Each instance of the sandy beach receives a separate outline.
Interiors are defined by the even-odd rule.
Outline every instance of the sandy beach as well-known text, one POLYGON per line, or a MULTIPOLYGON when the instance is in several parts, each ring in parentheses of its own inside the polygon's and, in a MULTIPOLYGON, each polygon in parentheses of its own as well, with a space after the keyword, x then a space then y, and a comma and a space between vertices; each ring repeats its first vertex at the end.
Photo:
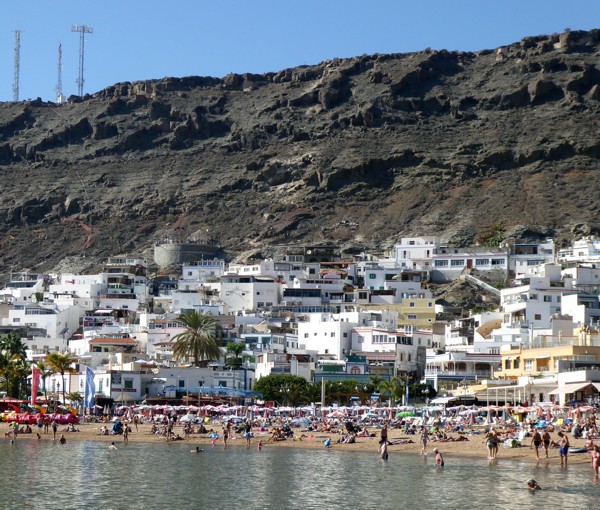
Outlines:
MULTIPOLYGON (((303 432, 294 428, 296 438, 270 442, 271 433, 253 430, 252 447, 256 447, 258 441, 262 440, 263 448, 323 448, 323 441, 329 437, 331 441, 331 450, 370 452, 377 455, 379 444, 379 429, 370 430, 376 437, 358 438, 355 444, 340 444, 336 442, 341 436, 337 433, 303 432)), ((432 456, 432 450, 437 447, 444 456, 446 463, 450 462, 452 457, 469 457, 487 460, 487 451, 483 433, 467 435, 468 441, 442 441, 428 440, 427 452, 432 456)), ((500 444, 497 461, 514 460, 560 466, 560 459, 558 448, 550 448, 549 458, 545 458, 545 454, 540 448, 540 461, 536 460, 534 449, 529 447, 532 438, 526 438, 521 448, 505 448, 500 444)), ((80 432, 66 432, 66 426, 59 426, 58 435, 64 434, 67 442, 87 440, 110 443, 114 441, 117 446, 123 446, 123 435, 99 435, 101 423, 83 423, 76 426, 80 432)), ((390 429, 388 436, 391 444, 388 449, 390 457, 403 454, 419 455, 421 448, 418 435, 405 435, 401 429, 390 429), (394 444, 398 440, 413 441, 400 444, 394 444)), ((151 424, 140 424, 136 432, 135 426, 131 425, 133 430, 129 435, 129 443, 156 443, 157 445, 166 443, 166 438, 151 433, 151 424)), ((208 434, 191 434, 188 438, 175 442, 208 448, 212 447, 208 434)), ((590 463, 590 456, 586 453, 570 453, 569 464, 590 463)), ((228 440, 228 447, 245 447, 245 440, 241 434, 228 440)), ((32 426, 33 434, 19 434, 17 441, 37 441, 36 428, 32 426)), ((579 448, 584 446, 586 440, 569 438, 572 448, 579 448)), ((221 424, 208 424, 207 429, 212 428, 220 434, 221 424)), ((52 441, 52 433, 42 435, 41 441, 52 441)), ((176 426, 174 432, 183 437, 184 433, 181 426, 176 426)), ((220 436, 216 447, 223 448, 223 441, 220 436)), ((8 424, 3 423, 4 432, 8 431, 8 424)), ((458 438, 457 434, 448 434, 452 438, 458 438)), ((553 440, 558 438, 553 433, 553 440)))

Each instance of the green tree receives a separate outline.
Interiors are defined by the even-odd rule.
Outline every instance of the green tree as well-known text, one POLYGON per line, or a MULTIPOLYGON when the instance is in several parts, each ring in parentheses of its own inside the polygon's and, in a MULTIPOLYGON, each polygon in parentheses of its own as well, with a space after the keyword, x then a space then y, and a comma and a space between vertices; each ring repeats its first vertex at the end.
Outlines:
POLYGON ((311 404, 316 403, 321 403, 321 383, 308 382, 305 387, 303 396, 306 402, 311 404))
POLYGON ((409 386, 409 394, 416 398, 422 399, 424 402, 426 398, 433 399, 437 397, 437 392, 433 386, 426 384, 416 383, 409 386))
POLYGON ((42 360, 41 360, 36 363, 37 368, 40 370, 41 374, 42 388, 44 393, 44 397, 46 401, 48 400, 47 393, 47 378, 52 375, 53 372, 49 364, 42 360))
POLYGON ((6 394, 9 395, 10 393, 10 357, 2 351, 0 351, 0 378, 4 381, 2 381, 5 386, 6 390, 6 394))
POLYGON ((79 392, 72 392, 66 395, 67 400, 73 404, 77 404, 81 402, 83 398, 79 392))
POLYGON ((243 360, 242 356, 245 346, 243 343, 237 343, 233 341, 229 341, 226 346, 226 352, 225 356, 227 365, 233 368, 241 368, 243 360))
POLYGON ((282 401, 286 390, 283 388, 297 387, 304 391, 308 383, 306 380, 301 377, 290 375, 285 375, 273 374, 268 376, 262 377, 255 383, 254 388, 255 391, 263 394, 263 399, 267 401, 275 401, 280 402, 282 401))
POLYGON ((16 356, 25 359, 26 357, 26 347, 22 340, 20 336, 12 332, 0 338, 0 351, 4 351, 8 354, 9 358, 16 356))
POLYGON ((398 377, 394 377, 388 381, 381 381, 378 387, 382 397, 388 396, 390 400, 390 404, 391 406, 395 405, 396 400, 401 400, 405 386, 404 381, 398 377))
POLYGON ((24 390, 26 386, 26 379, 30 365, 26 358, 26 347, 20 336, 12 332, 0 338, 0 375, 3 379, 6 387, 7 395, 17 399, 24 390))
POLYGON ((76 373, 76 370, 71 366, 73 362, 68 354, 63 354, 54 352, 56 353, 51 353, 46 356, 46 360, 53 373, 61 375, 62 383, 62 391, 63 403, 65 403, 65 374, 71 374, 76 373))
POLYGON ((218 360, 222 354, 215 337, 216 322, 213 317, 200 311, 193 310, 184 313, 179 317, 178 321, 186 330, 172 338, 176 341, 173 347, 173 354, 175 358, 181 360, 192 358, 196 367, 210 360, 218 360))

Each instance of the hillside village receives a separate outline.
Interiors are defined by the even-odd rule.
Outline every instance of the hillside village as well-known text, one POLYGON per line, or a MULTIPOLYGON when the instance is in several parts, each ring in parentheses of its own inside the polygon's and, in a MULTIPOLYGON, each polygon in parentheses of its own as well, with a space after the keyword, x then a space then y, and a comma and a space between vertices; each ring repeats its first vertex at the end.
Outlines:
POLYGON ((183 250, 179 276, 149 276, 149 262, 141 255, 110 256, 98 274, 48 274, 14 273, 0 295, 1 335, 18 334, 27 347, 27 359, 36 363, 52 353, 69 353, 73 374, 50 374, 45 382, 49 394, 85 392, 87 366, 94 372, 95 404, 101 407, 119 402, 199 402, 212 398, 252 399, 255 381, 270 374, 291 374, 313 382, 353 380, 361 396, 370 380, 398 378, 409 383, 427 383, 443 400, 455 395, 471 396, 482 402, 567 402, 596 399, 600 385, 600 240, 588 237, 575 241, 569 248, 557 250, 553 241, 500 243, 498 247, 456 248, 443 244, 437 236, 404 237, 385 258, 362 254, 342 257, 339 247, 328 245, 286 246, 281 260, 260 260, 228 264, 220 258, 195 259, 183 250), (177 359, 173 351, 174 337, 185 330, 177 318, 192 309, 212 316, 216 322, 215 335, 220 341, 222 356, 195 367, 191 359, 177 359), (432 297, 434 285, 461 280, 480 288, 487 306, 471 310, 460 310, 432 297), (243 346, 236 350, 223 347, 231 344, 243 346))

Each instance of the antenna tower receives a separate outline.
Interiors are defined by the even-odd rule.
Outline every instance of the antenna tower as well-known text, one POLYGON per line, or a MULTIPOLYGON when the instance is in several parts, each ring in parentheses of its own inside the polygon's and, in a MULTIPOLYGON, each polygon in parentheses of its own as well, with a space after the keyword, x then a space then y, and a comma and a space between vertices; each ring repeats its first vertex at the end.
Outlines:
POLYGON ((93 33, 93 28, 90 26, 84 24, 82 25, 72 25, 72 32, 80 32, 79 59, 79 74, 76 82, 78 85, 78 94, 81 98, 83 96, 84 78, 84 57, 85 35, 87 33, 93 33))
POLYGON ((62 44, 59 43, 58 50, 57 78, 57 82, 55 90, 56 94, 56 101, 59 105, 64 102, 64 96, 62 90, 62 67, 63 69, 62 60, 62 44))
POLYGON ((14 67, 13 92, 13 101, 19 101, 19 92, 20 70, 20 37, 21 31, 17 29, 15 32, 14 62, 14 67))

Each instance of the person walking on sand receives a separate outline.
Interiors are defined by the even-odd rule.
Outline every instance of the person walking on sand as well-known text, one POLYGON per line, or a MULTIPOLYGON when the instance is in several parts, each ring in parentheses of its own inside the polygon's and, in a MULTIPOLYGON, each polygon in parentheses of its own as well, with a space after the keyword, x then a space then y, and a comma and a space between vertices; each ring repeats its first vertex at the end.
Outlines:
POLYGON ((426 448, 428 440, 428 431, 426 425, 422 425, 421 436, 421 442, 422 446, 421 451, 421 455, 427 455, 426 448))
POLYGON ((564 432, 560 431, 558 433, 559 439, 559 451, 561 463, 561 466, 567 467, 568 461, 568 453, 570 445, 568 437, 564 432))
POLYGON ((540 430, 534 429, 532 437, 532 441, 530 447, 535 447, 535 452, 537 460, 540 460, 539 453, 539 448, 542 444, 542 437, 539 431, 540 430))
POLYGON ((123 429, 123 441, 126 446, 128 443, 129 426, 126 423, 123 429))
POLYGON ((442 467, 445 465, 444 460, 442 455, 436 447, 435 449, 434 447, 433 452, 435 455, 435 466, 442 467))
POLYGON ((544 447, 546 459, 547 458, 549 457, 549 447, 551 443, 551 438, 550 433, 546 429, 542 434, 543 447, 544 447))

